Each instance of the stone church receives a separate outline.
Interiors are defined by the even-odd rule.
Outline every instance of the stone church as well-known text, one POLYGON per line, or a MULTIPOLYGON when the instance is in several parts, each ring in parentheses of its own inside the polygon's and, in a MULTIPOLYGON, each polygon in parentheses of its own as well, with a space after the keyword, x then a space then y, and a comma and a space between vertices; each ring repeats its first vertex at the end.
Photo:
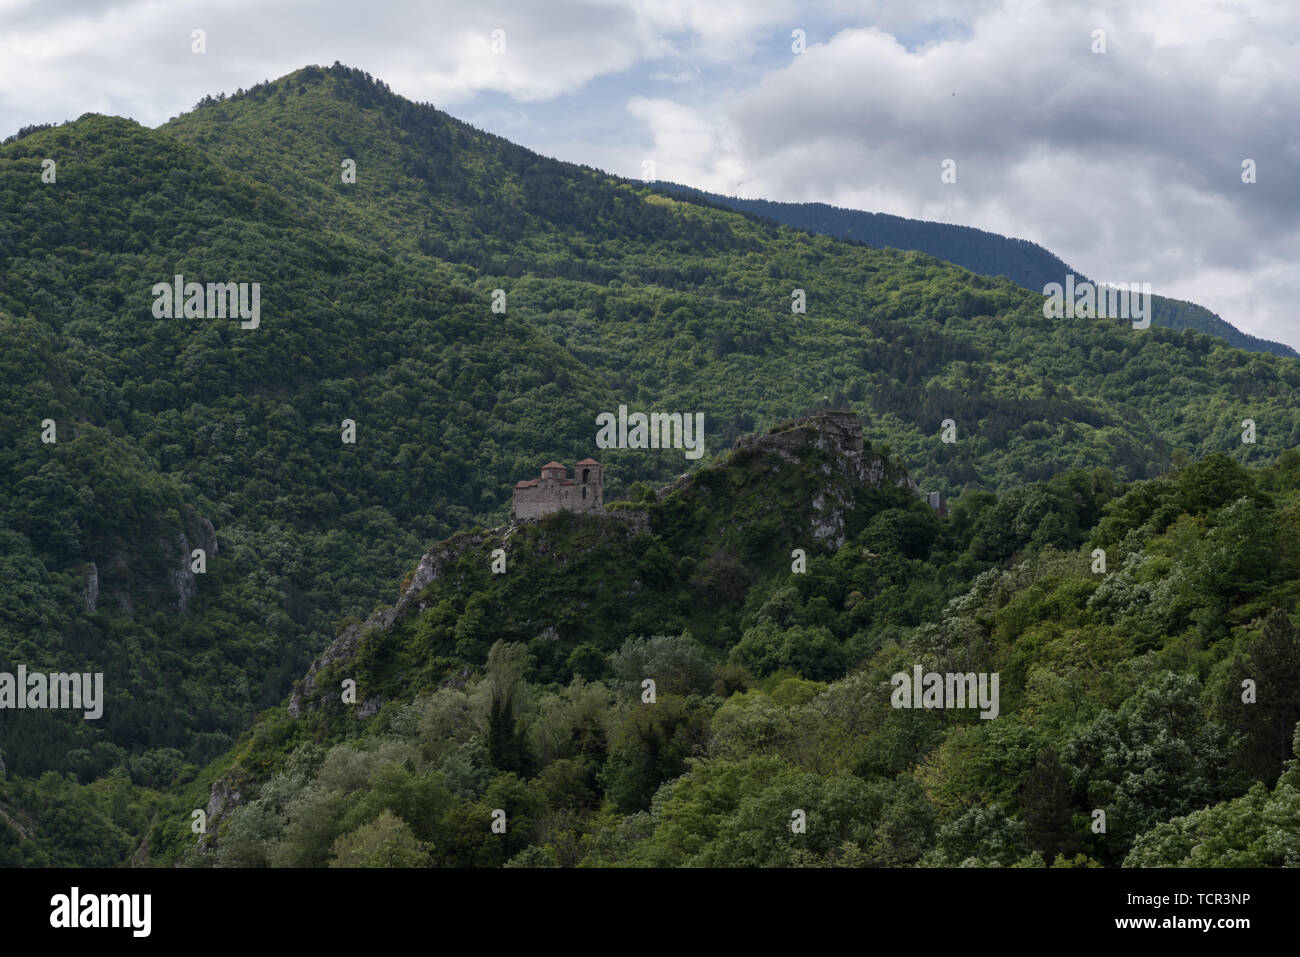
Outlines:
POLYGON ((540 478, 516 482, 513 495, 512 519, 536 518, 561 510, 583 512, 601 509, 603 504, 603 466, 590 457, 575 464, 573 479, 568 477, 566 466, 553 460, 542 467, 540 478))

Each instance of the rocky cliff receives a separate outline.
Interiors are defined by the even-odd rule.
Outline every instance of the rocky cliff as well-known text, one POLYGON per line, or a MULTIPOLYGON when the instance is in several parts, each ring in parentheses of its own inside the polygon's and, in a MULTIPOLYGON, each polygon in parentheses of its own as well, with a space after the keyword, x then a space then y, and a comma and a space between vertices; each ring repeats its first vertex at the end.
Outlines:
MULTIPOLYGON (((490 566, 495 548, 505 550, 514 588, 534 588, 536 579, 601 551, 605 563, 600 573, 608 579, 617 572, 629 576, 627 595, 639 594, 645 586, 644 548, 626 544, 649 533, 668 554, 688 562, 659 572, 671 576, 705 563, 715 579, 718 549, 732 555, 727 562, 743 564, 741 556, 754 550, 738 543, 754 536, 779 539, 767 558, 788 561, 790 545, 833 551, 845 543, 852 513, 862 514, 864 494, 894 487, 914 497, 921 493, 902 467, 864 445, 860 419, 850 412, 823 412, 779 426, 766 434, 739 437, 727 461, 692 473, 657 491, 656 502, 645 506, 611 505, 605 512, 581 514, 564 513, 459 535, 430 547, 404 582, 397 603, 345 628, 314 662, 290 698, 289 714, 299 719, 308 709, 339 706, 342 690, 317 686, 322 671, 362 656, 362 639, 374 632, 385 633, 438 602, 429 597, 436 589, 454 605, 481 584, 469 580, 490 566), (681 516, 690 512, 718 527, 705 528, 681 516)), ((580 629, 556 624, 574 609, 553 609, 528 622, 527 635, 502 637, 554 640, 574 637, 580 629)), ((375 714, 383 698, 359 690, 355 716, 375 714)), ((727 594, 711 581, 693 586, 708 597, 727 594)))
POLYGON ((861 421, 853 412, 821 412, 780 426, 765 434, 739 437, 734 444, 734 450, 754 449, 771 451, 792 464, 805 464, 810 449, 824 453, 813 467, 816 474, 826 480, 809 489, 814 514, 811 529, 813 541, 837 549, 845 540, 845 516, 855 506, 854 487, 860 485, 882 486, 889 483, 918 496, 922 494, 915 482, 900 468, 878 453, 865 450, 861 421))

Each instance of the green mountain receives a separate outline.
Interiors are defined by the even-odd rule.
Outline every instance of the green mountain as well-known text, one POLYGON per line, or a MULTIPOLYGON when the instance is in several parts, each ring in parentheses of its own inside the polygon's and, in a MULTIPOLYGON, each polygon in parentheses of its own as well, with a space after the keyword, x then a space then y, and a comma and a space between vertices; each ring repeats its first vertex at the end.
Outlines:
POLYGON ((234 752, 164 804, 150 838, 151 861, 206 866, 900 866, 1293 865, 1300 854, 1300 629, 1300 449, 1267 470, 1249 471, 1218 454, 1166 478, 1117 487, 1105 471, 1075 471, 1001 495, 966 495, 943 521, 919 499, 904 470, 861 439, 854 415, 818 414, 742 442, 724 462, 600 513, 554 515, 454 537, 424 554, 394 606, 346 629, 319 659, 284 710, 268 713, 234 752), (893 687, 916 671, 1000 678, 993 700, 924 712, 898 707, 893 687), (207 808, 209 833, 198 842, 184 825, 188 808, 207 808), (792 807, 806 814, 807 832, 790 829, 792 807), (509 825, 502 835, 489 826, 503 812, 509 825))
MULTIPOLYGON (((737 437, 825 406, 852 409, 881 461, 955 500, 954 517, 996 500, 1012 525, 951 546, 953 569, 919 550, 934 529, 912 498, 871 535, 895 541, 919 578, 893 581, 871 613, 907 643, 980 568, 1002 567, 1020 542, 1074 546, 1029 490, 1065 471, 1105 469, 1113 482, 1155 481, 1193 461, 1229 459, 1261 469, 1300 441, 1300 361, 1234 349, 1210 337, 1107 320, 1044 320, 1040 296, 925 256, 817 237, 542 157, 395 95, 363 72, 312 67, 230 98, 211 100, 156 130, 100 115, 30 132, 0 147, 0 670, 104 672, 106 704, 97 722, 58 710, 0 711, 0 860, 9 863, 163 862, 183 853, 193 809, 241 806, 295 754, 310 779, 301 734, 328 711, 290 721, 285 699, 322 650, 360 627, 431 542, 506 520, 512 486, 547 461, 598 456, 607 467, 607 498, 635 498, 729 452, 737 437), (595 449, 595 417, 619 409, 703 412, 708 455, 698 464, 678 450, 595 449), (158 291, 183 282, 259 284, 259 320, 161 314, 158 291), (1257 423, 1256 442, 1242 442, 1245 418, 1257 423), (42 182, 43 160, 55 160, 57 180, 42 182)), ((789 514, 751 541, 723 520, 740 505, 697 499, 709 482, 743 482, 729 465, 650 508, 692 510, 607 547, 606 560, 546 585, 567 604, 510 610, 505 581, 440 597, 407 646, 364 652, 381 706, 450 682, 476 682, 490 650, 551 634, 526 669, 516 651, 493 670, 542 689, 600 670, 635 637, 672 636, 663 653, 723 669, 698 690, 752 693, 773 661, 805 681, 831 682, 867 658, 880 635, 762 633, 746 642, 748 602, 761 600, 795 529, 807 518, 800 475, 751 505, 789 514), (654 599, 603 592, 611 607, 587 621, 577 596, 599 579, 622 582, 634 553, 640 583, 658 582, 654 599)), ((519 782, 545 770, 489 707, 497 738, 462 734, 466 796, 512 761, 519 782)), ((625 786, 638 795, 681 770, 668 758, 625 786)), ((882 502, 850 503, 849 538, 875 521, 882 502)), ((578 522, 571 534, 603 540, 614 526, 578 522)), ((1064 526, 1083 535, 1098 519, 1087 508, 1064 526)), ((695 753, 695 730, 683 730, 678 757, 695 753)), ((805 599, 842 614, 827 593, 805 599)))
MULTIPOLYGON (((1029 290, 1040 293, 1051 283, 1063 284, 1066 274, 1074 274, 1077 282, 1092 281, 1037 244, 966 226, 909 219, 892 215, 841 208, 821 203, 789 203, 724 196, 673 183, 655 182, 655 187, 673 196, 686 196, 759 216, 792 228, 864 243, 872 247, 919 251, 986 276, 1004 277, 1029 290)), ((1180 300, 1152 296, 1152 324, 1175 330, 1189 329, 1218 338, 1237 348, 1295 358, 1300 356, 1292 347, 1246 334, 1204 307, 1180 300)))

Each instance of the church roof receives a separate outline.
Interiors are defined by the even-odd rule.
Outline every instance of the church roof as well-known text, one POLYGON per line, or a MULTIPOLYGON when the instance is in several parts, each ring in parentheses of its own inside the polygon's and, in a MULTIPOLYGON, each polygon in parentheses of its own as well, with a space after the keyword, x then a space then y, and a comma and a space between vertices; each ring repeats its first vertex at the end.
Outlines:
POLYGON ((592 465, 599 466, 600 463, 589 457, 577 463, 578 466, 588 466, 592 465))
POLYGON ((552 461, 541 467, 544 470, 554 468, 560 468, 562 469, 567 468, 562 464, 558 462, 552 461))

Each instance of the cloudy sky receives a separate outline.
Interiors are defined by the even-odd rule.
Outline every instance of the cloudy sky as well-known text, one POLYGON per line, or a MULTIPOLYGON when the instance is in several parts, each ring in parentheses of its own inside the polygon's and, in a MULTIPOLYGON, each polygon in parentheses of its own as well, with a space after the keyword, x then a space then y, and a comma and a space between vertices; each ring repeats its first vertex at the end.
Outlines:
POLYGON ((341 62, 366 70, 403 93, 548 155, 640 178, 649 158, 658 177, 732 195, 835 205, 968 225, 1033 240, 1099 281, 1152 283, 1155 292, 1204 304, 1246 332, 1300 346, 1300 136, 1300 5, 1293 2, 946 0, 585 0, 434 2, 367 0, 0 0, 0 139, 25 125, 99 112, 129 116, 152 127, 189 108, 206 93, 232 92, 312 63, 341 62), (956 183, 940 182, 943 160, 956 161, 956 183), (1255 160, 1257 183, 1242 183, 1242 162, 1255 160), (191 52, 195 29, 206 30, 206 54, 191 52), (504 52, 491 49, 495 30, 504 31, 504 52))

